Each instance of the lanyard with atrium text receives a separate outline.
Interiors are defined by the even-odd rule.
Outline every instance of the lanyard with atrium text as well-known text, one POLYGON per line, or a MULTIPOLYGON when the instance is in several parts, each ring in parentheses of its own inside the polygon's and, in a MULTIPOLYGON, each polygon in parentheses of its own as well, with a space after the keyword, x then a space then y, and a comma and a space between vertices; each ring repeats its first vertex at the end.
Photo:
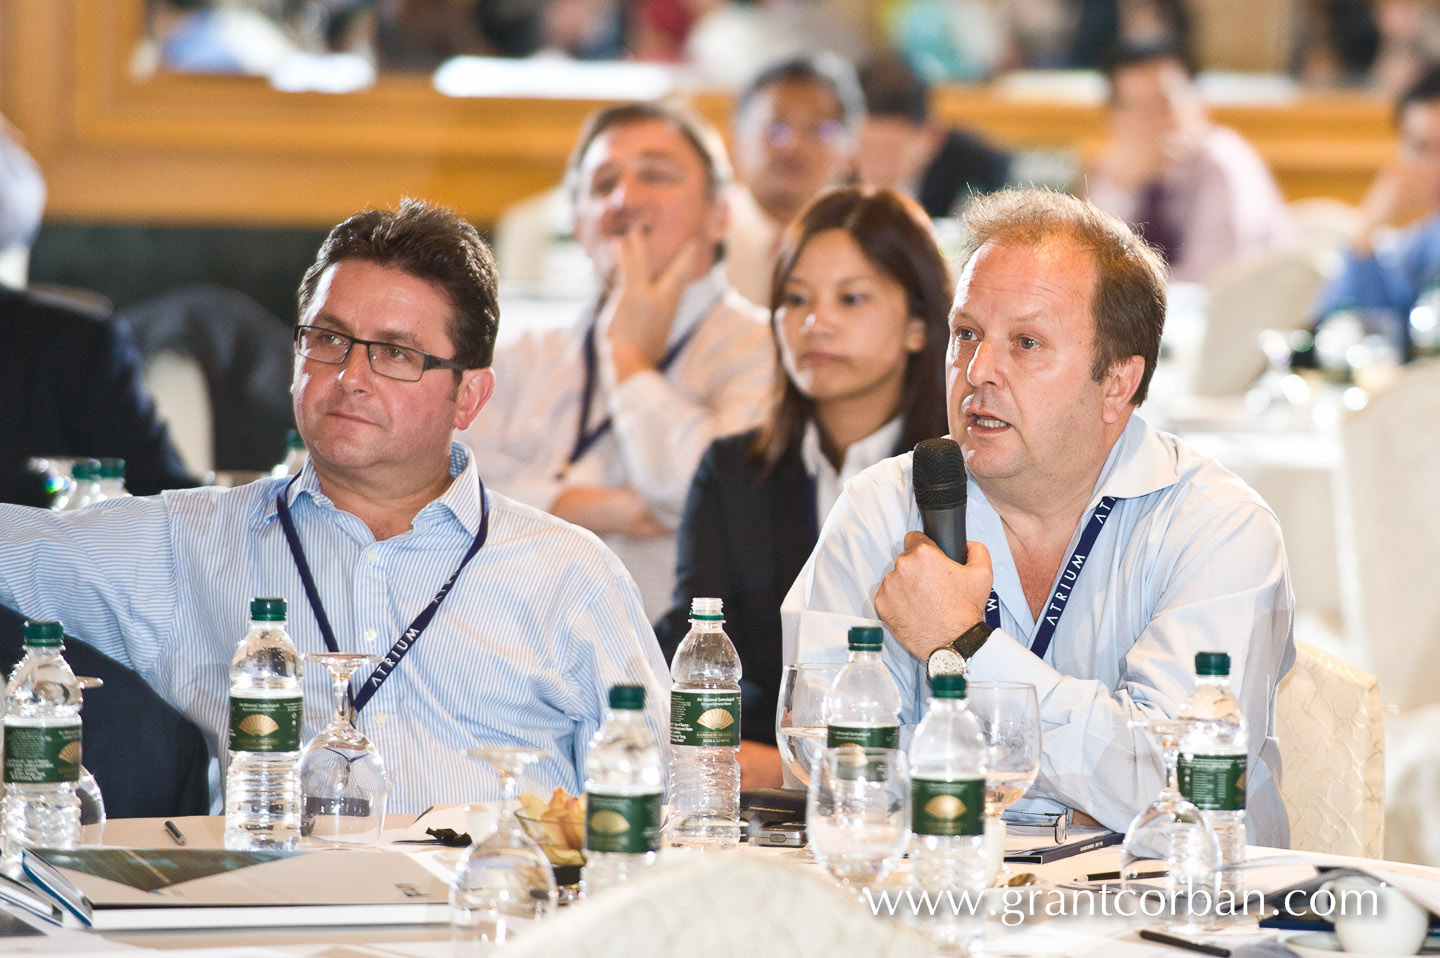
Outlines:
MULTIPOLYGON (((1030 649, 1038 657, 1043 658, 1050 645, 1059 622, 1075 584, 1102 529, 1118 498, 1106 495, 1096 506, 1076 547, 1062 568, 1058 585, 1047 607, 1044 611, 1030 649)), ((993 588, 986 604, 985 617, 987 624, 994 628, 1000 628, 999 599, 993 588)))
MULTIPOLYGON (((612 419, 608 415, 592 429, 586 430, 594 395, 597 366, 595 341, 596 323, 592 321, 585 331, 583 347, 584 375, 579 423, 576 439, 566 463, 566 469, 575 464, 612 426, 612 419)), ((698 326, 698 322, 669 347, 656 365, 656 370, 664 375, 693 336, 698 326)), ((702 317, 708 313, 713 306, 713 302, 700 312, 702 317)))
MULTIPOLYGON (((488 500, 482 483, 480 490, 482 513, 476 537, 459 565, 402 635, 364 683, 358 694, 352 693, 352 705, 356 714, 362 709, 427 627, 463 569, 482 547, 488 534, 488 500)), ((294 483, 294 478, 277 497, 277 510, 288 544, 327 649, 332 652, 340 651, 303 551, 286 501, 290 487, 294 483)))

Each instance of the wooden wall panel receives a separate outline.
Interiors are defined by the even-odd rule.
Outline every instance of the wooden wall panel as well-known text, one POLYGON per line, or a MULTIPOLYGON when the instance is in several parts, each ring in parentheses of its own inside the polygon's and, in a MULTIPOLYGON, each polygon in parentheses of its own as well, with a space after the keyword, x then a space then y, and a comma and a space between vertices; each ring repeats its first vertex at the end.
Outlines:
MULTIPOLYGON (((434 92, 426 77, 385 76, 368 92, 339 96, 279 93, 253 78, 160 75, 136 82, 128 73, 129 56, 142 29, 142 0, 0 0, 0 108, 22 132, 50 182, 49 218, 71 221, 228 224, 324 227, 368 203, 387 203, 407 192, 452 204, 478 222, 490 224, 509 203, 557 182, 580 121, 601 101, 451 99, 434 92)), ((1330 195, 1355 202, 1392 148, 1388 105, 1364 96, 1309 96, 1294 106, 1219 109, 1216 116, 1250 138, 1271 163, 1289 196, 1330 195)), ((1070 147, 1090 156, 1103 138, 1103 111, 1094 106, 1010 101, 985 87, 940 90, 936 109, 942 116, 979 127, 1004 144, 1020 147, 1070 147)), ((729 108, 726 97, 700 98, 699 111, 723 125, 729 108)))

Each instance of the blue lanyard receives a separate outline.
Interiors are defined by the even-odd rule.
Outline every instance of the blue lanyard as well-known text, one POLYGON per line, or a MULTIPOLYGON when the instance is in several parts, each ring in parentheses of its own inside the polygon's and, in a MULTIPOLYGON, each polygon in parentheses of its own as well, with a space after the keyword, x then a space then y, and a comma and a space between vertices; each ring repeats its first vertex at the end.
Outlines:
MULTIPOLYGON (((1041 618, 1030 648, 1033 654, 1043 659, 1051 643, 1059 621, 1066 607, 1074 586, 1103 527, 1118 498, 1105 495, 1095 507, 1075 549, 1062 568, 1059 582, 1041 618)), ((985 620, 992 628, 1000 628, 1000 600, 993 588, 986 603, 985 620)))
MULTIPOLYGON (((576 439, 566 463, 567 469, 580 459, 598 440, 612 428, 612 418, 608 415, 592 429, 586 429, 594 396, 597 367, 595 340, 596 322, 592 321, 586 329, 583 342, 584 376, 579 422, 576 439)), ((663 374, 671 367, 698 328, 699 322, 669 347, 656 365, 657 371, 663 374)), ((699 313, 703 317, 715 305, 713 301, 699 313)), ((715 302, 721 297, 717 294, 715 302)))
MULTIPOLYGON (((352 694, 352 707, 357 714, 370 699, 427 627, 463 569, 482 547, 488 535, 488 500, 482 482, 480 488, 482 513, 477 533, 469 549, 452 575, 445 581, 432 599, 405 631, 363 684, 358 694, 352 694)), ((340 651, 299 540, 286 500, 297 475, 277 497, 276 508, 290 550, 327 649, 332 652, 340 651)))

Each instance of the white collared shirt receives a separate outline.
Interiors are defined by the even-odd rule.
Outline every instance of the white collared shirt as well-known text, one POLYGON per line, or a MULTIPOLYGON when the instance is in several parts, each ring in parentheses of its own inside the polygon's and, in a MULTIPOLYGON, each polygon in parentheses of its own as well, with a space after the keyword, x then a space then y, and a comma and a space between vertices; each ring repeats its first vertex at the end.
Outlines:
POLYGON ((853 443, 847 448, 838 472, 822 451, 819 429, 813 419, 807 420, 800 448, 803 465, 807 475, 814 482, 815 529, 819 529, 839 498, 845 483, 871 465, 892 455, 902 429, 901 419, 897 416, 868 436, 853 443))
MULTIPOLYGON (((1108 457, 1086 514, 1071 538, 1072 553, 1092 508, 1106 495, 1118 499, 1069 594, 1068 604, 1042 661, 1027 649, 1036 629, 1000 518, 972 476, 968 487, 967 536, 988 546, 1002 625, 968 663, 971 677, 1024 681, 1036 685, 1042 716, 1044 741, 1041 774, 1028 795, 1081 809, 1119 831, 1161 790, 1162 764, 1158 749, 1129 721, 1148 716, 1175 716, 1193 686, 1195 652, 1215 650, 1231 656, 1231 684, 1249 723, 1248 825, 1253 842, 1285 846, 1289 824, 1278 790, 1279 756, 1274 717, 1276 683, 1294 661, 1293 602, 1279 524, 1266 504, 1236 476, 1134 415, 1108 457)), ((822 530, 820 541, 782 605, 786 662, 843 660, 847 629, 853 624, 879 624, 873 601, 882 577, 893 568, 907 531, 922 529, 911 485, 911 453, 879 462, 849 483, 822 530)), ((883 657, 901 692, 903 732, 920 719, 925 700, 925 664, 899 645, 888 632, 883 657)))
MULTIPOLYGON (((766 316, 726 286, 722 264, 685 289, 668 338, 672 346, 693 330, 693 335, 666 372, 644 371, 614 385, 603 361, 599 361, 587 428, 593 429, 609 414, 614 424, 572 467, 568 463, 578 430, 585 376, 584 333, 591 316, 570 327, 526 330, 497 343, 493 365, 496 377, 494 396, 460 438, 476 451, 488 487, 547 511, 571 485, 632 486, 645 500, 654 516, 672 529, 678 527, 690 481, 702 455, 714 439, 757 426, 769 408, 777 365, 766 316)), ((643 540, 621 535, 603 535, 639 585, 647 614, 653 622, 671 606, 676 560, 675 535, 643 540)))

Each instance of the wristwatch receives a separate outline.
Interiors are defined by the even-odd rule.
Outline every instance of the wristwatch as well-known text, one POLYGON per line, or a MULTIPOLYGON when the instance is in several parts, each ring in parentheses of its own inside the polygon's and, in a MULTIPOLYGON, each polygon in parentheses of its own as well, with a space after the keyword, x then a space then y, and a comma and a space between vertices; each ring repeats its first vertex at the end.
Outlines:
POLYGON ((968 660, 973 657, 984 644, 994 630, 986 622, 980 621, 963 633, 949 644, 933 651, 927 659, 927 676, 932 677, 939 675, 966 673, 968 660))

